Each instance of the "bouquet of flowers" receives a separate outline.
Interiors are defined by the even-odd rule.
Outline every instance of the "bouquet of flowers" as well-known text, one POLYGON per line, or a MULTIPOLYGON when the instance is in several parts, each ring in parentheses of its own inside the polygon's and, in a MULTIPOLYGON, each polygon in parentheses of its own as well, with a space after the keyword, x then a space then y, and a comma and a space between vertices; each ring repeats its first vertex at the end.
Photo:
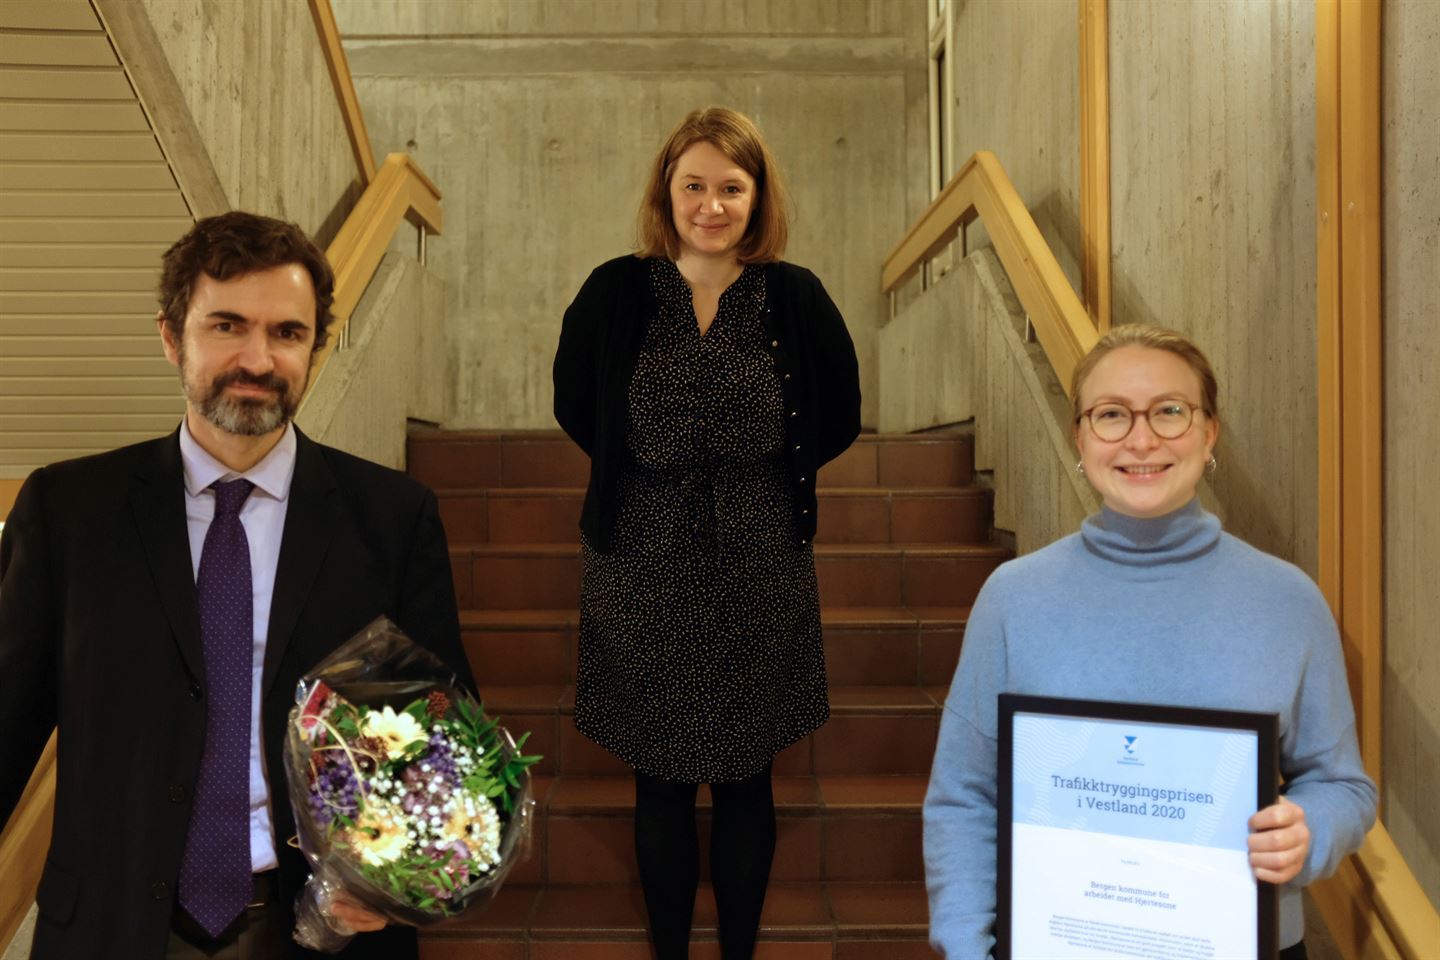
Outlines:
POLYGON ((494 896, 512 865, 526 856, 532 808, 528 768, 541 758, 520 753, 527 734, 515 741, 454 678, 444 665, 382 616, 324 660, 299 683, 285 743, 285 758, 299 845, 314 871, 297 902, 295 940, 308 948, 329 952, 340 951, 354 934, 329 913, 339 892, 392 922, 427 926, 494 896))

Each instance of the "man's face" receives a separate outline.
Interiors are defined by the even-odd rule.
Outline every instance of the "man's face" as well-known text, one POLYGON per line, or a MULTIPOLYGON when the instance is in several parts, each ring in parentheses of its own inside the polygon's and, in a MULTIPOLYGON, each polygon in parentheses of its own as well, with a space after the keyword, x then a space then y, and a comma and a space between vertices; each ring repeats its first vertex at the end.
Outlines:
POLYGON ((202 272, 193 285, 182 338, 176 342, 162 322, 161 333, 167 359, 179 368, 188 410, 223 432, 256 437, 280 429, 293 417, 308 382, 315 332, 315 293, 310 275, 300 264, 288 264, 219 281, 202 272))

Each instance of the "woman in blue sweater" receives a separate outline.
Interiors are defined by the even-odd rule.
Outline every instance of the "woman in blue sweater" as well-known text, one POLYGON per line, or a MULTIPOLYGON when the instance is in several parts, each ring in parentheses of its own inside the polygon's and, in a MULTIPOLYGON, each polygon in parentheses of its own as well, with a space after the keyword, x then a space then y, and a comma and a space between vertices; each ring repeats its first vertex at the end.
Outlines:
POLYGON ((1304 958, 1301 888, 1334 872, 1342 858, 1357 849, 1375 817, 1377 790, 1362 769, 1337 629, 1321 593, 1302 571, 1221 531, 1218 519, 1200 508, 1195 489, 1213 458, 1219 428, 1217 378, 1200 350, 1178 333, 1142 325, 1113 328, 1076 368, 1072 393, 1079 469, 1100 494, 1104 508, 1084 522, 1080 532, 1002 566, 987 581, 971 612, 960 662, 946 702, 924 812, 924 842, 932 944, 947 958, 987 958, 994 945, 996 895, 997 695, 1002 692, 1278 713, 1283 799, 1250 818, 1250 863, 1257 879, 1279 885, 1281 960, 1304 958))

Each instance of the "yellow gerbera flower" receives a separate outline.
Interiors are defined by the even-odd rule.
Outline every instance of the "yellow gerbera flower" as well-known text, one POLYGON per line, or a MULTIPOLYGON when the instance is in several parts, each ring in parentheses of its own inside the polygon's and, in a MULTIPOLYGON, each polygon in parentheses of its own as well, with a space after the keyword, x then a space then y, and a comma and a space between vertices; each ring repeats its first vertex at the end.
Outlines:
POLYGON ((405 852, 408 840, 399 812, 386 805, 372 802, 359 817, 354 829, 349 832, 348 837, 350 843, 365 862, 375 866, 381 866, 398 858, 405 852))

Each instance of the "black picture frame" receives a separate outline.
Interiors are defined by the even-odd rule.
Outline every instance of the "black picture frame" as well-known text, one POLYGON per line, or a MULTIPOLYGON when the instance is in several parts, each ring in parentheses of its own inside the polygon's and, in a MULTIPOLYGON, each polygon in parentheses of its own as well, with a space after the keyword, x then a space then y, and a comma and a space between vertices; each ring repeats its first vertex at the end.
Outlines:
MULTIPOLYGON (((1014 793, 1014 720, 1017 714, 1035 714, 1072 718, 1247 731, 1256 734, 1258 748, 1255 807, 1257 811, 1277 802, 1279 781, 1278 764, 1278 716, 1273 714, 1140 703, 1034 696, 1006 693, 998 695, 997 798, 996 840, 997 844, 996 890, 995 960, 1011 960, 1012 920, 1014 793)), ((1276 886, 1259 880, 1256 885, 1257 941, 1256 957, 1260 960, 1275 960, 1278 956, 1278 899, 1276 886)))

